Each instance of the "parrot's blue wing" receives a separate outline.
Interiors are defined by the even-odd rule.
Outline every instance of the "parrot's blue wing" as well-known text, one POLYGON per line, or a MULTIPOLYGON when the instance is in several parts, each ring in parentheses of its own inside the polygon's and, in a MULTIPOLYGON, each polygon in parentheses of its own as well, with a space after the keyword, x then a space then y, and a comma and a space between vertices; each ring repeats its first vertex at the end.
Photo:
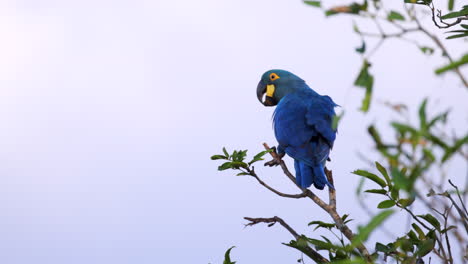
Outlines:
POLYGON ((334 107, 338 106, 333 102, 329 96, 321 96, 315 98, 309 102, 307 109, 306 118, 307 125, 312 126, 319 136, 323 138, 330 147, 331 149, 333 146, 333 144, 336 137, 336 131, 333 127, 333 119, 335 115, 334 107))
POLYGON ((333 187, 327 180, 324 171, 324 166, 336 136, 336 132, 332 127, 333 118, 335 114, 334 107, 337 106, 328 96, 322 96, 315 94, 306 93, 287 96, 278 104, 274 117, 274 122, 275 134, 279 144, 279 149, 284 150, 287 154, 295 159, 296 181, 301 187, 306 188, 312 184, 319 189, 323 189, 326 184, 333 188, 333 187))

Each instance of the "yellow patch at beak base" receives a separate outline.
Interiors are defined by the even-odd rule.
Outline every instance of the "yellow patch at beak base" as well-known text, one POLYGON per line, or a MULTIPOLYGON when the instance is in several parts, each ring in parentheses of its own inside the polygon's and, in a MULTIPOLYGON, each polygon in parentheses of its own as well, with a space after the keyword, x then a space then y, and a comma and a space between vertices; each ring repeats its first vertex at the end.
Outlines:
POLYGON ((266 96, 270 97, 274 97, 273 96, 275 90, 275 86, 272 84, 268 85, 267 84, 266 95, 266 96))

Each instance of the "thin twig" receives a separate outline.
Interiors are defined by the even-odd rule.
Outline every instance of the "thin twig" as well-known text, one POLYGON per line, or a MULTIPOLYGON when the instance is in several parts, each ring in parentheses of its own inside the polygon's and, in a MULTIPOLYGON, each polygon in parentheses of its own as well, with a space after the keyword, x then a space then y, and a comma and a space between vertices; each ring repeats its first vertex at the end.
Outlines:
POLYGON ((455 188, 457 195, 460 201, 465 212, 465 219, 468 214, 468 211, 462 198, 460 194, 459 190, 457 186, 453 184, 451 180, 448 180, 449 184, 453 187, 455 188))
POLYGON ((306 191, 299 194, 289 194, 283 193, 273 188, 267 184, 263 181, 262 181, 255 173, 250 175, 253 177, 263 186, 274 193, 282 197, 300 199, 298 198, 303 198, 307 197, 306 191))
MULTIPOLYGON (((417 25, 420 31, 426 35, 428 37, 441 49, 443 54, 446 56, 450 63, 453 63, 454 61, 443 44, 436 36, 432 34, 423 27, 422 26, 419 20, 416 16, 412 16, 417 25)), ((468 82, 463 75, 459 69, 459 67, 455 67, 454 70, 455 72, 459 77, 465 87, 468 88, 468 82)))
MULTIPOLYGON (((401 205, 401 204, 394 200, 395 202, 397 207, 398 207, 404 210, 410 214, 415 221, 416 221, 422 226, 428 230, 432 230, 434 229, 429 227, 420 220, 417 217, 414 213, 405 206, 401 205)), ((447 260, 447 256, 442 243, 438 237, 436 235, 435 238, 440 247, 441 252, 442 250, 442 255, 439 254, 439 251, 438 253, 434 247, 433 251, 434 253, 444 260, 447 260)), ((388 198, 393 200, 388 194, 387 195, 388 198)))
MULTIPOLYGON (((276 223, 278 223, 281 225, 292 234, 295 239, 297 240, 300 236, 292 227, 287 224, 284 220, 277 216, 273 216, 275 217, 267 218, 259 218, 245 217, 243 218, 251 222, 244 225, 247 226, 251 226, 255 225, 259 223, 268 223, 270 227, 276 223)), ((329 263, 329 261, 316 251, 309 246, 304 247, 305 251, 304 253, 317 263, 329 263)))
POLYGON ((441 11, 439 10, 437 10, 437 15, 434 13, 436 12, 435 9, 434 4, 431 2, 428 6, 431 10, 432 16, 432 20, 435 26, 436 26, 441 29, 443 29, 451 27, 460 23, 464 20, 468 20, 468 16, 460 17, 459 17, 452 23, 448 23, 444 21, 443 20, 441 16, 441 11), (438 17, 441 23, 445 24, 443 25, 439 25, 436 20, 435 18, 436 16, 438 17))

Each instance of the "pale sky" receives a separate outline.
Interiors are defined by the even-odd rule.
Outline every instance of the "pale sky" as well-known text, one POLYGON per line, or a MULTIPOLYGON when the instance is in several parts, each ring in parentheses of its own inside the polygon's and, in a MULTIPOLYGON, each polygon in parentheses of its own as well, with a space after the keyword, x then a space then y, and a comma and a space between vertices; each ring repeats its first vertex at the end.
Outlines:
MULTIPOLYGON (((349 172, 368 166, 356 156, 357 151, 376 157, 365 128, 374 121, 383 131, 388 121, 399 117, 381 105, 383 101, 406 102, 414 113, 424 96, 431 96, 429 113, 452 108, 453 130, 460 135, 466 132, 468 95, 453 73, 436 78, 431 71, 445 63, 439 56, 426 56, 407 43, 390 39, 373 58, 372 71, 376 77, 372 111, 367 116, 358 111, 364 92, 352 85, 362 62, 354 50, 361 41, 352 31, 350 17, 325 18, 320 12, 297 1, 220 1, 210 0, 188 1, 64 1, 0 0, 0 262, 8 264, 45 263, 222 263, 225 250, 235 244, 232 258, 240 263, 294 263, 301 254, 280 244, 293 238, 277 225, 270 228, 260 225, 244 229, 244 216, 262 217, 281 216, 300 232, 313 237, 320 235, 305 225, 312 220, 331 221, 329 217, 308 200, 285 200, 265 190, 251 178, 235 177, 233 172, 219 173, 216 169, 219 163, 209 160, 210 155, 220 152, 223 145, 229 149, 249 149, 249 155, 262 150, 261 142, 275 143, 271 122, 272 108, 265 108, 257 101, 255 90, 261 74, 272 68, 281 68, 297 73, 318 93, 330 95, 347 112, 340 126, 329 166, 334 171, 339 213, 352 213, 353 226, 366 223, 368 218, 355 201, 355 188, 359 179, 349 172)), ((296 191, 277 168, 256 167, 261 177, 285 193, 296 191)), ((448 165, 454 181, 463 186, 467 165, 455 160, 448 165)), ((465 49, 466 42, 447 41, 447 45, 459 56, 465 49)))

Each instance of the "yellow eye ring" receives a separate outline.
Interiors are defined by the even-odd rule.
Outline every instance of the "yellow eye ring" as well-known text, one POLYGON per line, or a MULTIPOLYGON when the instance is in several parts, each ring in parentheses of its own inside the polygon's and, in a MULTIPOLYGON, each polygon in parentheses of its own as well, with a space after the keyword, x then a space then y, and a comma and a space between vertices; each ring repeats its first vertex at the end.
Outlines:
POLYGON ((273 81, 274 81, 280 78, 276 73, 271 73, 270 76, 270 80, 273 81))

